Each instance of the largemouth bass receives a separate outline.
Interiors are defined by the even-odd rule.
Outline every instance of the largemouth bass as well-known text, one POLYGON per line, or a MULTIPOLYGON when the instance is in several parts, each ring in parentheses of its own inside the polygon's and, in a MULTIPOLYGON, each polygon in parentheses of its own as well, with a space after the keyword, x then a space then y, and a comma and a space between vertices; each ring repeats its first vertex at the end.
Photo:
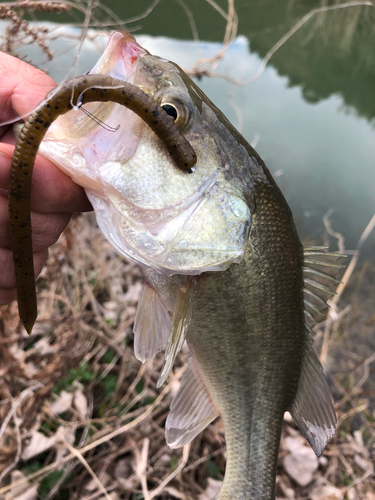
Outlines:
POLYGON ((96 117, 96 122, 77 109, 58 119, 51 127, 40 151, 84 187, 97 215, 98 224, 107 238, 121 253, 142 266, 145 278, 135 322, 135 354, 143 362, 165 347, 165 363, 157 385, 164 382, 186 338, 192 354, 190 365, 182 379, 166 423, 166 439, 170 446, 179 447, 189 442, 219 414, 223 419, 227 448, 227 467, 219 500, 240 499, 270 500, 274 498, 276 467, 283 415, 288 410, 316 453, 320 455, 335 433, 336 418, 330 392, 319 362, 311 346, 311 326, 324 317, 326 301, 333 293, 341 267, 338 263, 339 255, 329 253, 321 246, 303 250, 287 203, 261 158, 184 72, 176 64, 152 55, 127 34, 118 32, 113 34, 102 57, 90 73, 106 75, 130 83, 143 91, 165 110, 195 151, 198 163, 190 174, 176 167, 164 143, 139 116, 115 103, 86 103, 84 93, 79 104, 96 117), (105 129, 97 124, 98 119, 106 123, 105 129))

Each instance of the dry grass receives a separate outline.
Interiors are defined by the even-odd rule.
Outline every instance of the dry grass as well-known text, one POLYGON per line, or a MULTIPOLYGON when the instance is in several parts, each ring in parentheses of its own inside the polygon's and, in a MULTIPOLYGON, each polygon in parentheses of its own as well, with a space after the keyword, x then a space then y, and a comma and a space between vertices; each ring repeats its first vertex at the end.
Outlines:
POLYGON ((14 55, 14 45, 18 43, 20 39, 30 38, 31 42, 37 44, 45 54, 49 60, 53 60, 53 55, 45 42, 44 38, 48 30, 40 27, 36 28, 31 27, 28 21, 24 18, 25 12, 31 11, 44 12, 52 12, 59 13, 71 11, 71 6, 62 2, 37 1, 23 0, 23 1, 4 3, 0 4, 0 19, 5 19, 10 21, 6 34, 4 43, 2 49, 8 53, 14 55))

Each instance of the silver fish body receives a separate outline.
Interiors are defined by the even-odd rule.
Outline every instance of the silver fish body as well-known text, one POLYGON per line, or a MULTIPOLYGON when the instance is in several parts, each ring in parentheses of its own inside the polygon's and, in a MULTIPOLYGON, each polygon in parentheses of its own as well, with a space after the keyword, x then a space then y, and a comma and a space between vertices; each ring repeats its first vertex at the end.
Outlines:
POLYGON ((219 414, 223 419, 228 452, 224 483, 218 499, 274 499, 276 466, 283 415, 288 409, 316 453, 320 454, 335 432, 336 419, 329 390, 311 345, 309 330, 314 321, 324 315, 325 301, 333 292, 340 269, 337 256, 317 247, 304 250, 297 235, 291 212, 282 194, 259 156, 201 91, 177 65, 151 55, 128 36, 115 32, 94 71, 129 81, 140 88, 168 110, 195 151, 198 159, 195 171, 189 175, 176 168, 162 143, 138 117, 114 104, 91 104, 89 110, 114 128, 121 123, 117 136, 97 126, 79 112, 71 112, 55 122, 41 151, 85 188, 97 214, 98 222, 105 235, 119 251, 142 266, 146 280, 135 322, 135 353, 144 362, 166 345, 166 359, 159 383, 164 381, 185 338, 192 353, 191 364, 172 405, 166 425, 168 443, 174 447, 186 444, 219 414))

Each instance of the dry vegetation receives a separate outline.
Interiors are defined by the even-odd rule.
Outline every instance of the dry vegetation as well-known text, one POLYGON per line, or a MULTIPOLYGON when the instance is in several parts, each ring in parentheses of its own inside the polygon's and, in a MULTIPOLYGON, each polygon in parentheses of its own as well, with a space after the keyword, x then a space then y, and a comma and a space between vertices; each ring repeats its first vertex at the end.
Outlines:
MULTIPOLYGON (((49 263, 38 282, 39 318, 31 336, 27 336, 19 322, 16 303, 0 309, 0 500, 67 499, 210 499, 220 486, 225 468, 225 443, 221 421, 217 420, 189 445, 179 450, 171 450, 165 443, 163 427, 171 400, 177 390, 187 356, 185 350, 179 355, 173 372, 161 390, 155 388, 163 357, 142 365, 134 358, 132 325, 142 281, 140 269, 118 255, 101 236, 92 215, 80 215, 75 218, 50 253, 49 263)), ((317 347, 322 348, 323 357, 331 378, 339 421, 337 436, 318 460, 290 419, 286 417, 281 444, 277 481, 277 499, 339 500, 375 500, 375 384, 373 378, 374 340, 361 343, 364 339, 373 339, 375 320, 373 305, 375 286, 375 268, 372 260, 361 264, 352 276, 341 303, 335 303, 329 321, 317 328, 317 347), (366 346, 361 351, 356 344, 366 346)), ((8 42, 10 52, 16 40, 12 35, 32 29, 22 21, 22 9, 44 2, 18 2, 18 9, 8 3, 0 7, 0 16, 10 19, 8 42)), ((70 6, 70 2, 56 2, 60 5, 70 6)), ((38 32, 34 42, 40 43, 38 32)), ((227 30, 226 43, 231 39, 227 30)))

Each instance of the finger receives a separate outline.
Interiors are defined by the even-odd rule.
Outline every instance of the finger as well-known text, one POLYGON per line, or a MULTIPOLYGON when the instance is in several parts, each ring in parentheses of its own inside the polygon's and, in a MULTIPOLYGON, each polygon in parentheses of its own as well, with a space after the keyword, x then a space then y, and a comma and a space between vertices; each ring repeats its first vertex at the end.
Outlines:
MULTIPOLYGON (((32 177, 31 208, 34 212, 45 213, 67 213, 88 211, 93 210, 89 202, 83 189, 72 181, 73 180, 56 167, 53 163, 38 154, 32 177)), ((9 174, 13 149, 12 145, 4 144, 0 144, 0 192, 8 191, 9 181, 9 174)))
POLYGON ((1 142, 13 145, 14 147, 16 143, 16 138, 13 131, 13 126, 10 125, 8 130, 6 130, 4 134, 1 136, 0 134, 1 140, 1 142))
MULTIPOLYGON (((16 290, 14 289, 10 290, 6 289, 0 289, 0 307, 11 303, 12 301, 16 299, 16 290)), ((1 315, 1 311, 0 313, 1 315)))
MULTIPOLYGON (((15 287, 16 286, 12 251, 4 248, 0 248, 0 265, 3 271, 0 275, 0 306, 7 304, 16 298, 15 287)), ((40 273, 48 257, 48 250, 34 254, 34 262, 35 276, 37 277, 40 273)))
MULTIPOLYGON (((31 215, 33 252, 39 252, 44 250, 56 242, 60 235, 66 227, 70 219, 70 214, 55 214, 57 213, 48 214, 32 212, 31 215)), ((4 248, 11 248, 11 236, 8 212, 8 199, 4 196, 0 196, 0 246, 4 248)))
POLYGON ((16 117, 30 114, 36 106, 45 96, 50 90, 56 86, 55 82, 45 73, 14 57, 0 52, 0 99, 2 103, 0 111, 0 122, 12 119, 16 117))

